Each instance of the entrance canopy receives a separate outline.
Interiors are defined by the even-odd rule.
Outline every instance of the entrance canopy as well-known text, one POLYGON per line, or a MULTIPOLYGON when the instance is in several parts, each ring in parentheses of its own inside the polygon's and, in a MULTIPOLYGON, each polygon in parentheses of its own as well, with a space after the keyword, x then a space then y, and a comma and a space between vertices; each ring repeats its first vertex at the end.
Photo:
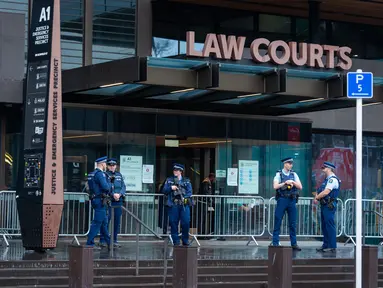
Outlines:
MULTIPOLYGON (((316 111, 351 107, 355 106, 355 100, 349 100, 346 96, 346 75, 335 70, 314 70, 282 68, 258 65, 223 63, 218 63, 211 60, 190 60, 170 58, 134 57, 63 71, 63 101, 71 103, 85 103, 118 106, 129 106, 201 111, 230 112, 230 113, 268 115, 284 115, 316 111)), ((374 77, 374 98, 364 103, 383 102, 383 77, 374 77)))

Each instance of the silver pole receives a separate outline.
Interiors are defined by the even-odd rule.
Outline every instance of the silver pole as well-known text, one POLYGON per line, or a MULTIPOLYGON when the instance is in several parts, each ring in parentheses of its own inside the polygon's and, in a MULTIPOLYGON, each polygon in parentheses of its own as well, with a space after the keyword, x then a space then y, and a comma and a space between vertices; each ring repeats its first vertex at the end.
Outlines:
MULTIPOLYGON (((356 101, 356 253, 355 257, 356 277, 356 288, 362 288, 362 222, 363 218, 362 213, 362 115, 362 98, 358 98, 356 101)), ((361 70, 357 70, 357 72, 362 72, 361 70)))

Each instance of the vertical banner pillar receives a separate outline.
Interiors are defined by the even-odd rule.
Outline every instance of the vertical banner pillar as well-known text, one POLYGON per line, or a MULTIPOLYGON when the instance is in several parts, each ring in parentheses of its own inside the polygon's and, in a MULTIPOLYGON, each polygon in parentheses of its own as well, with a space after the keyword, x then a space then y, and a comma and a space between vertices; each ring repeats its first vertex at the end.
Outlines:
POLYGON ((275 246, 270 246, 268 250, 268 288, 292 288, 292 248, 290 247, 275 246))
POLYGON ((181 247, 174 247, 173 252, 173 287, 182 288, 197 288, 198 277, 197 274, 198 270, 198 266, 197 247, 185 247, 179 246, 181 247))
POLYGON ((378 247, 376 246, 363 246, 362 249, 362 287, 365 288, 377 288, 378 286, 378 247))
POLYGON ((24 100, 24 119, 23 128, 24 140, 22 153, 23 157, 23 165, 20 165, 18 189, 16 194, 23 246, 27 249, 39 251, 56 247, 59 231, 64 200, 63 187, 63 162, 62 139, 62 98, 61 75, 60 12, 60 0, 35 0, 31 6, 28 52, 27 76, 24 100))
POLYGON ((80 288, 85 287, 89 288, 93 287, 93 279, 94 275, 93 266, 94 261, 93 258, 93 247, 75 246, 71 246, 69 249, 69 288, 80 288))

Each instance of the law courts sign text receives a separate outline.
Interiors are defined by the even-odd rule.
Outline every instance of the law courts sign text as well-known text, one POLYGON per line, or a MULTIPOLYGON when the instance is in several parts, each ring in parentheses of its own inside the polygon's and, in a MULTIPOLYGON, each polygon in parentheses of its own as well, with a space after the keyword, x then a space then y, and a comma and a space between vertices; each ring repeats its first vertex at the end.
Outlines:
MULTIPOLYGON (((347 47, 291 42, 287 43, 281 40, 273 41, 263 38, 257 38, 251 44, 250 49, 250 53, 253 60, 258 63, 264 63, 271 62, 278 65, 283 65, 289 63, 293 65, 332 69, 337 68, 343 70, 349 70, 352 65, 352 59, 350 58, 351 48, 347 47), (263 49, 267 49, 267 53, 259 53, 263 49)), ((211 34, 207 34, 202 51, 195 51, 195 32, 190 30, 187 34, 187 56, 202 57, 209 57, 213 55, 218 59, 233 60, 242 60, 246 37, 240 37, 211 34)))

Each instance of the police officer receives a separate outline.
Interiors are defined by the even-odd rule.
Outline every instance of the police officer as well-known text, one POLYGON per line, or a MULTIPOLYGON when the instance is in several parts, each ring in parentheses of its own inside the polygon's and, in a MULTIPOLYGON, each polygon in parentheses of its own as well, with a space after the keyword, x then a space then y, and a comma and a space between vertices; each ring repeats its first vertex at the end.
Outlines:
POLYGON ((321 207, 321 222, 323 234, 323 243, 322 247, 317 249, 318 252, 335 252, 337 247, 336 238, 336 228, 334 219, 337 205, 337 198, 339 194, 341 180, 333 173, 336 167, 333 163, 329 162, 325 162, 321 167, 326 176, 325 180, 317 191, 317 196, 316 194, 315 200, 320 201, 321 207))
MULTIPOLYGON (((112 187, 111 192, 112 196, 111 203, 111 207, 109 207, 108 220, 108 232, 109 230, 109 226, 111 218, 111 210, 114 209, 114 241, 113 246, 118 249, 120 246, 117 241, 118 231, 120 231, 120 224, 121 220, 122 210, 121 206, 123 205, 124 197, 126 194, 126 187, 123 178, 122 174, 120 172, 116 171, 117 159, 113 158, 107 159, 107 169, 106 173, 108 181, 112 187)), ((106 242, 105 239, 104 234, 100 234, 100 246, 106 246, 106 242)))
POLYGON ((302 190, 302 185, 298 176, 292 169, 293 163, 293 158, 289 157, 281 160, 284 165, 283 169, 278 171, 274 177, 273 186, 276 191, 276 195, 277 205, 275 212, 275 216, 272 246, 279 246, 279 239, 280 229, 283 218, 285 211, 287 211, 289 223, 291 247, 295 250, 299 251, 302 249, 297 245, 296 234, 296 204, 298 200, 299 196, 299 190, 302 190))
POLYGON ((106 175, 104 172, 106 169, 107 156, 96 159, 97 167, 94 172, 88 173, 88 183, 89 195, 91 202, 92 207, 94 210, 94 218, 91 224, 90 230, 88 235, 87 244, 89 246, 94 247, 94 239, 98 234, 101 229, 101 234, 105 234, 105 241, 109 247, 110 243, 110 239, 107 228, 107 208, 108 210, 107 200, 109 199, 111 187, 107 180, 106 175))
POLYGON ((169 220, 171 228, 171 234, 173 245, 180 245, 180 240, 178 234, 178 225, 181 220, 182 238, 182 244, 185 246, 189 246, 190 213, 190 207, 192 204, 192 188, 191 183, 189 179, 183 176, 184 166, 180 164, 173 164, 173 177, 168 177, 165 182, 162 192, 167 197, 167 201, 169 220))

